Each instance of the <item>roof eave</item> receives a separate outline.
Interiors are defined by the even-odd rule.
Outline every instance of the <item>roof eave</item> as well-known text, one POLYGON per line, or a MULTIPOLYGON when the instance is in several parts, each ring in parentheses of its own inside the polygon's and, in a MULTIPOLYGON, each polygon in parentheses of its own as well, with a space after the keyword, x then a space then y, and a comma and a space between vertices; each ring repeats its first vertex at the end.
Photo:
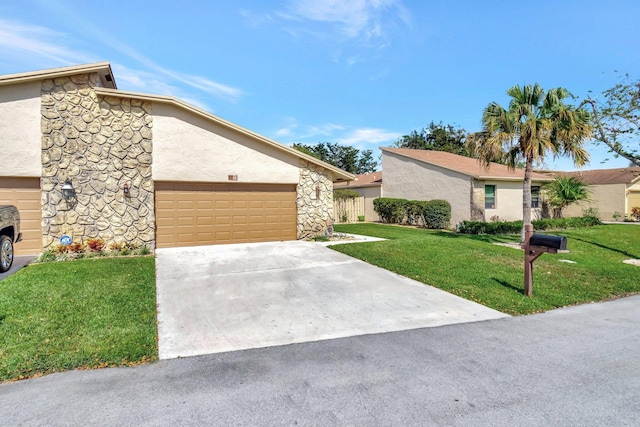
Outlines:
POLYGON ((80 74, 94 73, 98 73, 100 79, 102 84, 105 88, 117 89, 114 76, 109 62, 100 62, 96 63, 42 70, 30 72, 11 74, 0 76, 0 86, 24 83, 28 82, 80 74))
MULTIPOLYGON (((522 177, 510 177, 488 176, 480 176, 476 179, 481 180, 504 181, 521 182, 525 179, 522 177)), ((538 177, 532 177, 532 181, 545 181, 543 182, 553 181, 553 178, 545 177, 544 178, 538 177)))
MULTIPOLYGON (((340 188, 366 188, 375 187, 379 187, 383 184, 380 182, 376 182, 378 183, 358 184, 352 184, 348 183, 344 186, 340 186, 340 188)), ((354 181, 350 181, 348 182, 352 182, 354 181)))

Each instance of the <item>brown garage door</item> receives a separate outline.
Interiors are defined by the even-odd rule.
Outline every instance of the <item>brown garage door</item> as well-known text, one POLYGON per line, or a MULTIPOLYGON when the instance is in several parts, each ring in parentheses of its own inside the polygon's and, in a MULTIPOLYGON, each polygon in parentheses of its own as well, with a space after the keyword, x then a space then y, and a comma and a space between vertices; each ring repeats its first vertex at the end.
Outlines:
POLYGON ((241 184, 221 183, 217 184, 193 183, 156 182, 155 186, 156 208, 156 243, 159 248, 200 245, 290 240, 296 240, 296 186, 287 184, 241 184))
POLYGON ((40 194, 40 178, 10 178, 0 177, 0 205, 13 205, 17 207, 19 211, 21 219, 21 231, 23 235, 23 240, 15 245, 15 251, 16 255, 36 254, 42 252, 42 228, 41 224, 42 220, 40 194))

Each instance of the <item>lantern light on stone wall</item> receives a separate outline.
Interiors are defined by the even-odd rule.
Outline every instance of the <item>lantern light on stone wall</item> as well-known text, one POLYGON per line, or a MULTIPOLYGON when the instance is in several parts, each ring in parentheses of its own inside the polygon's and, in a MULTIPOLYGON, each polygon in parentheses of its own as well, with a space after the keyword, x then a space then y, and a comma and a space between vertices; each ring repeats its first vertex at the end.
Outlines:
POLYGON ((123 186, 123 190, 124 196, 128 198, 130 195, 130 189, 128 183, 125 183, 123 186))
POLYGON ((62 192, 62 195, 65 200, 68 201, 72 200, 75 196, 75 190, 70 180, 68 179, 67 179, 61 188, 62 192))

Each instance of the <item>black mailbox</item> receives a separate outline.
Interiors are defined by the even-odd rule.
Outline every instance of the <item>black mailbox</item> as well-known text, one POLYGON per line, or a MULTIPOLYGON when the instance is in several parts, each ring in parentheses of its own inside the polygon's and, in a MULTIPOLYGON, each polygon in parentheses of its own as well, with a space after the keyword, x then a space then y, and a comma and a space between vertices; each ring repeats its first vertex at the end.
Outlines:
POLYGON ((530 239, 529 244, 532 246, 545 247, 553 249, 562 250, 566 250, 567 244, 567 240, 566 236, 560 236, 540 234, 533 234, 530 239))

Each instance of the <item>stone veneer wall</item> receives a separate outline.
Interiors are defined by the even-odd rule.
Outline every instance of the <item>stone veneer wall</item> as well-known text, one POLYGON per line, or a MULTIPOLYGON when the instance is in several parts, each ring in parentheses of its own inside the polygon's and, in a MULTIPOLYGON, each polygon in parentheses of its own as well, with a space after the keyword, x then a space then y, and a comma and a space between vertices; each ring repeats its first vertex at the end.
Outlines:
POLYGON ((72 237, 75 243, 91 238, 100 238, 108 242, 125 242, 155 248, 154 188, 151 174, 152 154, 152 126, 151 103, 146 101, 114 97, 98 97, 93 89, 98 85, 97 73, 44 80, 41 85, 42 176, 41 180, 43 225, 43 249, 58 243, 61 236, 66 234, 72 237), (69 202, 63 199, 61 188, 66 179, 71 180, 77 197, 69 202), (130 197, 125 197, 123 188, 125 183, 130 187, 130 197))
POLYGON ((297 188, 297 196, 296 200, 297 208, 297 239, 303 239, 324 234, 326 231, 333 232, 333 183, 330 172, 326 169, 308 162, 304 160, 300 160, 300 179, 297 188), (316 188, 319 187, 319 197, 316 197, 316 188))

